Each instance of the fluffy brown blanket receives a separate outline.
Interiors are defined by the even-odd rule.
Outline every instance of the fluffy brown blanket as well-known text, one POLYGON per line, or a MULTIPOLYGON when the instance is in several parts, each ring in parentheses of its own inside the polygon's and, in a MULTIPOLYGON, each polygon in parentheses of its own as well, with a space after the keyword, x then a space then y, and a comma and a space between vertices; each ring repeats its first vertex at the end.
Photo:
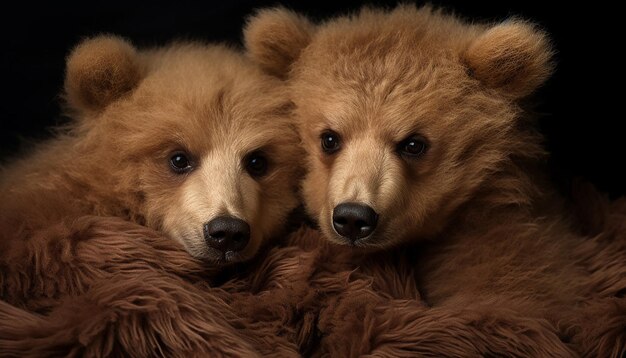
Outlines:
MULTIPOLYGON (((83 218, 74 224, 71 243, 55 248, 56 259, 71 267, 74 258, 81 257, 79 276, 74 282, 90 282, 66 295, 22 302, 19 297, 5 297, 0 304, 0 356, 7 357, 77 356, 99 357, 118 356, 146 357, 239 356, 461 356, 625 356, 626 347, 626 200, 609 206, 588 205, 583 230, 590 235, 587 246, 581 248, 577 255, 590 274, 589 288, 593 293, 577 321, 588 326, 596 311, 613 304, 620 313, 610 322, 598 322, 581 337, 575 323, 566 337, 546 321, 521 316, 515 312, 485 307, 483 312, 475 309, 430 307, 420 298, 408 254, 397 252, 356 257, 348 250, 326 244, 315 230, 301 227, 283 246, 271 248, 256 261, 221 272, 212 271, 154 231, 112 218, 83 218)), ((73 276, 65 274, 58 276, 71 280, 73 276)), ((69 287, 76 287, 71 283, 58 282, 69 287)))

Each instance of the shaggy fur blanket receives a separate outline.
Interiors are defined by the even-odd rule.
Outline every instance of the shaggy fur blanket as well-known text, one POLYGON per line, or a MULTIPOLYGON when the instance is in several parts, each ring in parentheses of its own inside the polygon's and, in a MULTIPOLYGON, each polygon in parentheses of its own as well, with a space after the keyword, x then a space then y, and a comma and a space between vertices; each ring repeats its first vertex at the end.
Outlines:
POLYGON ((484 311, 430 307, 421 299, 408 254, 396 252, 357 257, 348 250, 327 244, 315 230, 304 227, 294 232, 285 244, 270 248, 255 261, 217 273, 190 257, 180 248, 154 231, 113 218, 86 217, 73 224, 71 232, 63 232, 73 238, 66 246, 55 247, 55 258, 74 271, 59 276, 59 285, 76 286, 63 280, 90 283, 65 295, 30 301, 4 297, 0 305, 0 355, 4 357, 82 356, 91 357, 127 356, 137 357, 250 356, 322 356, 345 357, 365 355, 388 356, 625 356, 626 347, 626 200, 611 205, 586 205, 582 230, 589 235, 588 246, 582 247, 577 255, 590 274, 589 283, 597 294, 589 298, 587 313, 577 319, 593 322, 593 312, 605 305, 615 305, 623 313, 610 322, 596 322, 595 329, 580 337, 574 324, 568 337, 560 336, 548 322, 521 316, 513 311, 495 312, 487 306, 484 311), (495 316, 511 318, 503 324, 495 316))

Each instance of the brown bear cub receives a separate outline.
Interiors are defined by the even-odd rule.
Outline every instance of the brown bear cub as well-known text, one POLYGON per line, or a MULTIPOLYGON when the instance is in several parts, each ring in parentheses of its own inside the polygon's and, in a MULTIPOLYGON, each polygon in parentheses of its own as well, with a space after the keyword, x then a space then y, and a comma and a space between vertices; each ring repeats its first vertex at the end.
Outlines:
MULTIPOLYGON (((416 279, 429 306, 459 309, 481 317, 495 307, 550 321, 555 332, 544 332, 566 356, 570 346, 559 340, 569 335, 584 353, 611 355, 624 349, 624 328, 612 317, 626 317, 626 301, 617 298, 625 282, 617 279, 606 293, 604 310, 596 308, 597 322, 576 320, 583 298, 595 295, 586 265, 576 262, 575 255, 584 239, 574 235, 555 195, 539 174, 545 152, 528 116, 523 113, 524 99, 546 81, 553 71, 552 49, 546 35, 533 24, 516 19, 496 24, 471 24, 428 7, 400 6, 391 11, 364 9, 356 15, 336 18, 318 26, 302 16, 281 8, 264 10, 251 19, 244 32, 248 54, 270 74, 289 81, 296 108, 299 130, 308 158, 303 194, 308 212, 316 219, 327 240, 352 247, 360 253, 401 247, 414 255, 416 279), (590 346, 590 335, 604 336, 602 346, 590 346)), ((503 327, 520 327, 520 334, 532 331, 525 321, 513 322, 505 316, 498 317, 503 327)))
POLYGON ((283 82, 265 74, 240 53, 222 46, 193 43, 179 43, 156 49, 138 50, 125 40, 111 36, 100 36, 80 43, 68 57, 65 84, 65 95, 73 123, 52 140, 38 147, 36 151, 3 169, 0 184, 2 199, 0 206, 0 296, 9 295, 8 282, 22 281, 24 292, 41 290, 37 287, 57 287, 52 276, 49 283, 36 284, 63 262, 54 259, 64 245, 54 243, 58 236, 71 236, 71 228, 82 216, 118 217, 159 231, 180 244, 194 257, 215 264, 234 263, 252 258, 267 239, 280 231, 287 215, 298 203, 295 193, 298 180, 296 163, 300 157, 296 132, 289 120, 291 106, 283 82))

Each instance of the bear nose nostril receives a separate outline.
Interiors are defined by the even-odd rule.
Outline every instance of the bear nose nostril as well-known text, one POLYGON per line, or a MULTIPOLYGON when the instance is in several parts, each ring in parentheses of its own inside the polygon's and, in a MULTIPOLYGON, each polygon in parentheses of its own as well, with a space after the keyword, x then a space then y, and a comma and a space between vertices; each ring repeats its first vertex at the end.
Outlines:
POLYGON ((245 241, 246 243, 248 240, 248 236, 244 235, 240 233, 237 233, 239 234, 234 235, 232 239, 235 243, 240 243, 245 241))
POLYGON ((208 245, 213 248, 222 252, 232 251, 237 252, 243 250, 248 244, 250 237, 250 228, 247 222, 240 219, 228 216, 221 216, 212 220, 204 225, 204 236, 208 245))
POLYGON ((377 225, 378 215, 372 208, 366 205, 355 203, 342 203, 334 208, 333 213, 333 227, 338 234, 352 241, 369 236, 375 229, 377 225))
POLYGON ((221 239, 225 237, 226 235, 227 234, 223 231, 218 231, 210 234, 213 238, 217 239, 221 239))

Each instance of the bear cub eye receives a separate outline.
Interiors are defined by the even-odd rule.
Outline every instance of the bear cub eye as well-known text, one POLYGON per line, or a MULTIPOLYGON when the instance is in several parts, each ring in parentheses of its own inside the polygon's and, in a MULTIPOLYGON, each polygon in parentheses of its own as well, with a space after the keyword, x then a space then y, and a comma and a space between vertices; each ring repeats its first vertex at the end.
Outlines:
POLYGON ((401 155, 409 157, 414 159, 420 157, 425 154, 428 148, 428 144, 426 139, 419 135, 412 135, 402 141, 398 144, 398 151, 401 155))
POLYGON ((266 174, 268 169, 268 161, 265 154, 261 151, 254 151, 247 155, 244 160, 244 166, 247 172, 253 177, 260 177, 266 174))
POLYGON ((331 154, 339 150, 340 146, 340 139, 339 135, 335 132, 330 130, 327 130, 321 134, 321 146, 324 152, 328 154, 331 154))
POLYGON ((193 168, 190 160, 188 157, 187 153, 183 152, 175 152, 170 158, 169 163, 170 161, 170 166, 173 171, 178 174, 182 174, 188 172, 193 168))

